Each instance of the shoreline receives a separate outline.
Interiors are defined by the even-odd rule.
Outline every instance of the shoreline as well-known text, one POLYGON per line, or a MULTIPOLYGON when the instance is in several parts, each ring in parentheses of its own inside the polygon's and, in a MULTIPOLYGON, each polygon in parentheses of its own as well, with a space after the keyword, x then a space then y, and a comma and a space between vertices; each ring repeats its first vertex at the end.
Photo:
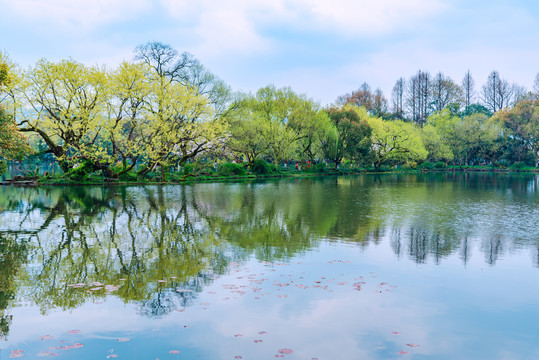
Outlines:
POLYGON ((209 176, 197 177, 193 176, 184 180, 162 181, 137 181, 133 182, 119 181, 116 179, 111 179, 99 181, 75 182, 69 181, 40 181, 40 178, 22 178, 15 180, 13 179, 0 182, 0 186, 30 187, 45 186, 95 186, 99 185, 108 186, 119 186, 164 185, 170 185, 200 183, 225 182, 232 181, 246 181, 270 179, 328 177, 358 175, 379 175, 402 174, 450 173, 479 173, 516 174, 539 174, 539 168, 522 170, 517 169, 483 168, 449 168, 447 169, 408 169, 389 171, 373 171, 361 170, 339 171, 316 173, 282 173, 274 175, 257 175, 251 174, 243 176, 209 176))

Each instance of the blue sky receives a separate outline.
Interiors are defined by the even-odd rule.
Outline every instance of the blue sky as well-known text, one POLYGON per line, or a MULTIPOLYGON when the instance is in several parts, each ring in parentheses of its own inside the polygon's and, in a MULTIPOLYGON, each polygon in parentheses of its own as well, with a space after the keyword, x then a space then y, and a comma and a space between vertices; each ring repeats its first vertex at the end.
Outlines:
POLYGON ((389 100, 394 82, 400 77, 408 78, 420 69, 434 73, 441 71, 459 83, 469 68, 479 91, 491 70, 498 70, 503 78, 530 89, 539 70, 539 2, 519 0, 506 1, 496 0, 200 0, 85 0, 0 0, 0 49, 19 65, 30 66, 42 57, 55 61, 70 57, 86 64, 105 64, 111 68, 123 60, 132 60, 134 48, 139 44, 154 40, 170 44, 179 51, 190 51, 205 65, 237 91, 253 91, 272 82, 277 86, 290 86, 297 92, 306 94, 325 105, 333 102, 338 96, 358 88, 364 82, 382 89, 389 100))

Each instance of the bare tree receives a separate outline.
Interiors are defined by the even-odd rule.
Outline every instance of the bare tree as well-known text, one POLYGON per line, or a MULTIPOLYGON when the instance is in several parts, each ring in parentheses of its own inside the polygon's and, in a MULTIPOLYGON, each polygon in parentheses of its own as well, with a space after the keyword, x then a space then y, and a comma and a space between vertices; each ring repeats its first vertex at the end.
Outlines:
POLYGON ((406 103, 408 107, 411 116, 411 120, 422 126, 425 124, 426 120, 430 113, 431 88, 430 77, 430 73, 419 70, 418 73, 411 78, 408 83, 406 103))
POLYGON ((515 90, 514 86, 509 84, 506 80, 502 79, 497 71, 492 71, 489 75, 486 84, 482 88, 482 100, 487 108, 494 113, 510 105, 515 90))
POLYGON ((401 77, 398 79, 393 88, 392 93, 393 112, 395 117, 399 119, 404 119, 404 113, 403 102, 405 87, 405 79, 401 77))
POLYGON ((472 77, 470 71, 468 70, 465 75, 462 81, 462 88, 464 95, 464 103, 466 109, 472 102, 475 96, 475 89, 474 91, 475 82, 472 77))
POLYGON ((151 41, 147 43, 139 45, 134 50, 135 55, 134 59, 149 64, 156 72, 161 77, 170 82, 177 81, 196 90, 198 94, 206 96, 216 110, 216 116, 224 115, 232 99, 232 94, 230 87, 203 66, 192 54, 185 52, 179 54, 172 46, 159 42, 151 41))
POLYGON ((534 93, 536 98, 539 98, 539 73, 537 73, 534 81, 533 90, 534 93))
POLYGON ((434 78, 431 85, 432 87, 432 103, 435 111, 439 112, 441 111, 450 104, 458 104, 459 108, 462 100, 462 91, 460 87, 449 77, 444 76, 440 71, 434 78))
POLYGON ((381 89, 377 88, 374 93, 373 100, 373 107, 371 113, 376 116, 382 116, 388 112, 388 107, 387 100, 384 95, 381 89))
POLYGON ((350 94, 346 94, 338 97, 337 102, 338 104, 343 105, 348 104, 352 104, 359 107, 363 106, 368 112, 372 111, 373 107, 374 95, 371 90, 370 86, 366 83, 363 83, 359 89, 354 91, 350 94))

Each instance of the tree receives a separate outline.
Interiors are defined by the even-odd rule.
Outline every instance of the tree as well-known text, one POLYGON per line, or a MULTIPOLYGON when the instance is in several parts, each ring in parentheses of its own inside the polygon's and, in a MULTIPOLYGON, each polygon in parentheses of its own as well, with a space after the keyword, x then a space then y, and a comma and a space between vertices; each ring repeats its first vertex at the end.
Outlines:
POLYGON ((451 104, 458 104, 459 108, 462 100, 462 91, 460 87, 450 78, 443 75, 440 71, 434 78, 431 84, 432 88, 433 106, 435 111, 439 112, 451 104))
POLYGON ((538 167, 539 157, 539 100, 529 100, 520 102, 512 109, 502 111, 499 115, 499 117, 502 121, 505 128, 511 132, 511 141, 516 142, 522 142, 523 146, 531 153, 534 160, 534 166, 538 167))
POLYGON ((21 76, 17 85, 12 88, 13 97, 19 97, 16 103, 15 118, 21 131, 35 133, 40 136, 48 148, 48 152, 52 153, 58 160, 64 172, 80 165, 81 161, 90 163, 92 170, 105 169, 109 166, 106 152, 101 143, 103 139, 103 130, 106 119, 102 116, 108 89, 108 81, 105 71, 97 66, 89 67, 72 60, 65 60, 54 64, 43 59, 21 76))
POLYGON ((514 87, 507 82, 506 80, 502 79, 497 71, 493 71, 488 75, 487 83, 483 85, 482 92, 482 100, 486 107, 493 113, 494 113, 510 105, 514 92, 514 87))
MULTIPOLYGON (((4 108, 2 103, 0 103, 0 176, 7 170, 6 158, 7 160, 16 159, 21 159, 32 152, 31 148, 28 146, 26 137, 20 133, 13 118, 4 108)), ((5 86, 9 84, 11 81, 9 73, 9 67, 6 61, 5 62, 1 53, 0 54, 0 95, 2 95, 5 86)))
POLYGON ((270 85, 258 90, 255 95, 246 95, 232 105, 234 109, 228 113, 227 118, 231 125, 231 138, 228 144, 230 149, 234 152, 244 154, 251 164, 259 156, 265 155, 271 157, 276 163, 296 156, 303 159, 308 158, 313 162, 316 151, 317 140, 329 124, 329 120, 317 103, 303 95, 298 95, 289 87, 280 88, 270 85), (246 134, 250 134, 250 138, 246 138, 246 134))
POLYGON ((201 95, 206 97, 215 111, 215 116, 220 117, 224 115, 233 99, 232 93, 229 87, 224 82, 209 71, 191 54, 187 52, 179 54, 172 46, 159 42, 151 41, 147 43, 139 45, 135 48, 135 60, 149 65, 157 74, 161 78, 171 82, 178 82, 185 86, 192 87, 197 95, 201 95))
POLYGON ((411 120, 421 126, 425 124, 427 118, 430 114, 431 108, 430 104, 431 94, 431 90, 430 73, 419 70, 418 73, 411 78, 408 83, 406 103, 409 110, 411 120))
POLYGON ((333 126, 327 129, 325 136, 321 138, 321 145, 325 158, 334 164, 336 169, 345 157, 358 163, 369 157, 371 146, 371 129, 367 121, 369 116, 364 108, 359 108, 348 105, 339 109, 335 108, 328 109, 328 115, 332 122, 333 126))
POLYGON ((480 113, 475 113, 465 117, 462 121, 458 123, 454 131, 457 144, 458 152, 465 165, 478 164, 487 161, 494 160, 496 150, 495 143, 498 133, 497 129, 494 123, 489 120, 487 115, 480 113))
POLYGON ((445 162, 453 160, 454 156, 450 146, 446 140, 441 135, 436 127, 429 123, 427 123, 421 130, 423 144, 428 153, 427 160, 430 161, 443 161, 445 162))
POLYGON ((374 116, 383 117, 387 116, 388 109, 387 100, 383 94, 383 93, 379 88, 375 90, 373 100, 373 107, 370 113, 374 116))
POLYGON ((392 93, 393 115, 396 119, 404 119, 404 111, 403 102, 405 90, 405 86, 406 84, 405 79, 401 77, 396 82, 393 88, 392 93))
POLYGON ((390 121, 385 121, 379 118, 372 117, 367 120, 372 130, 372 148, 374 155, 374 165, 377 169, 383 164, 402 164, 409 161, 420 162, 424 161, 427 157, 428 153, 424 146, 421 138, 421 134, 417 125, 406 123, 400 120, 390 121))
POLYGON ((363 83, 359 89, 349 94, 341 96, 337 99, 337 103, 342 106, 347 105, 353 105, 357 107, 364 107, 372 116, 382 116, 387 114, 388 107, 387 104, 387 100, 380 89, 377 89, 373 92, 367 83, 363 83))
POLYGON ((466 108, 472 104, 475 95, 474 86, 475 86, 475 82, 471 75, 470 71, 468 70, 465 75, 462 81, 462 88, 464 95, 464 104, 465 108, 466 108))
POLYGON ((539 73, 537 73, 534 81, 533 90, 535 95, 539 98, 539 73))
POLYGON ((153 74, 149 75, 150 96, 145 99, 142 106, 146 113, 147 121, 142 123, 142 130, 140 134, 146 149, 145 154, 149 159, 144 167, 138 172, 142 176, 158 166, 162 169, 174 162, 182 163, 208 150, 222 146, 225 137, 226 125, 224 121, 224 115, 231 99, 230 89, 221 81, 203 67, 191 54, 185 53, 180 54, 169 45, 156 42, 149 42, 135 48, 135 58, 151 68, 153 74))

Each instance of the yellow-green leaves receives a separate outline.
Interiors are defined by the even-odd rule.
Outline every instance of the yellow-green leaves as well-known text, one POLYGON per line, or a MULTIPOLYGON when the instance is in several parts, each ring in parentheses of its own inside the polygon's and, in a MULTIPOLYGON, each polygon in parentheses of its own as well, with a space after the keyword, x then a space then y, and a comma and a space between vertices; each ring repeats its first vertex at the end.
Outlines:
POLYGON ((374 164, 377 167, 384 163, 403 163, 409 161, 420 162, 426 159, 428 153, 423 144, 419 128, 415 125, 398 120, 394 121, 385 121, 380 118, 371 118, 367 119, 372 129, 372 135, 373 149, 375 156, 374 164))

